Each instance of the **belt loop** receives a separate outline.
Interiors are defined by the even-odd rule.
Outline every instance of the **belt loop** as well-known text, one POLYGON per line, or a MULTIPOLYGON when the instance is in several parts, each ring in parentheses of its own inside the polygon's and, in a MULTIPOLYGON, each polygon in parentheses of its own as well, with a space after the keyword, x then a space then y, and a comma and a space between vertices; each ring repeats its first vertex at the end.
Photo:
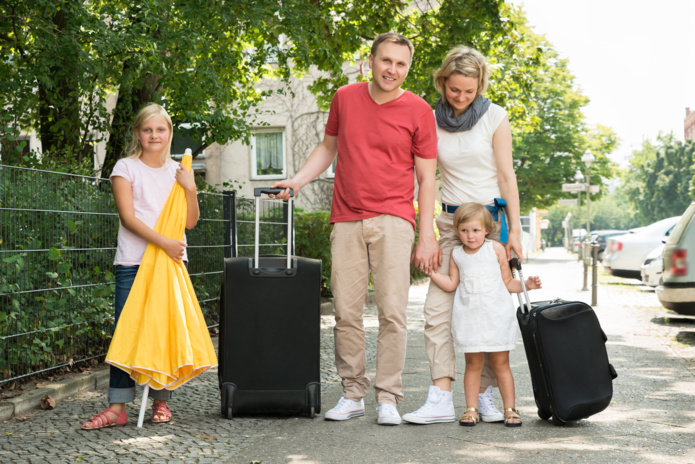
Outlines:
POLYGON ((442 202, 442 211, 444 211, 451 214, 454 214, 458 207, 459 206, 448 205, 442 202))

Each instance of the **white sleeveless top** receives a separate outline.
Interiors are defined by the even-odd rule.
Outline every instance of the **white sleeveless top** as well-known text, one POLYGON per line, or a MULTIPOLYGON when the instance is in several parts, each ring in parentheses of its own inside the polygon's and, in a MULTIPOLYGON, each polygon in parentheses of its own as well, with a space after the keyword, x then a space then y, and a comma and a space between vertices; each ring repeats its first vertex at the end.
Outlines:
POLYGON ((456 290, 452 315, 452 333, 457 353, 467 353, 509 351, 516 346, 517 325, 513 300, 503 281, 500 266, 491 241, 487 240, 475 254, 467 254, 461 245, 453 249, 452 256, 459 270, 460 282, 456 290))
POLYGON ((452 133, 437 127, 438 147, 438 164, 442 179, 441 199, 444 203, 457 206, 466 202, 475 202, 485 205, 492 205, 494 198, 501 198, 497 175, 497 170, 492 145, 493 135, 506 115, 506 110, 492 102, 487 111, 475 125, 468 131, 452 133))

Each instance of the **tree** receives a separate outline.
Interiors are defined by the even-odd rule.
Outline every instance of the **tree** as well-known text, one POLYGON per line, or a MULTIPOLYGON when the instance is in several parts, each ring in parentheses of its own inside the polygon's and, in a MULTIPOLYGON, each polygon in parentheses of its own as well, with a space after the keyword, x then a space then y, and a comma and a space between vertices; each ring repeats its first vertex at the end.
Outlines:
MULTIPOLYGON (((0 141, 13 142, 21 130, 36 129, 43 144, 42 162, 75 168, 74 161, 92 161, 93 144, 108 136, 107 154, 101 175, 108 175, 116 159, 122 155, 134 113, 145 103, 153 100, 166 106, 180 134, 200 142, 198 153, 212 143, 246 138, 257 113, 256 105, 267 96, 254 86, 263 77, 289 78, 314 66, 325 75, 311 87, 326 104, 336 87, 347 82, 341 66, 356 57, 379 31, 398 30, 424 44, 441 33, 437 46, 443 50, 452 33, 447 27, 473 38, 485 31, 494 37, 502 23, 498 13, 502 0, 428 2, 422 10, 410 6, 410 2, 398 0, 368 0, 360 2, 329 2, 318 0, 185 0, 151 0, 147 2, 132 0, 7 0, 0 3, 0 50, 8 59, 0 65, 0 105, 8 111, 0 128, 0 141), (117 101, 112 111, 107 111, 109 97, 117 101)), ((422 56, 429 56, 423 45, 422 56)))
POLYGON ((92 50, 102 48, 103 43, 110 37, 109 28, 105 22, 89 14, 82 2, 41 0, 0 2, 0 52, 4 58, 0 64, 0 107, 4 109, 0 129, 0 140, 5 145, 13 145, 20 150, 3 150, 3 162, 21 161, 17 154, 21 149, 17 137, 22 129, 36 128, 46 153, 58 153, 66 159, 79 163, 91 153, 89 143, 95 141, 89 132, 103 130, 106 115, 96 101, 106 97, 104 87, 91 84, 94 80, 108 80, 102 61, 93 59, 92 50))
POLYGON ((561 190, 562 183, 573 183, 575 173, 579 168, 583 173, 586 169, 580 159, 587 149, 591 150, 596 159, 591 167, 592 185, 601 184, 603 179, 612 178, 614 168, 607 156, 617 145, 617 137, 609 128, 602 126, 588 129, 581 109, 590 101, 578 89, 568 68, 568 61, 559 57, 557 53, 547 41, 530 30, 521 12, 516 11, 514 17, 521 33, 519 39, 522 49, 538 51, 529 108, 531 123, 520 124, 512 118, 515 168, 517 174, 522 210, 527 211, 534 207, 545 208, 552 206, 559 198, 571 198, 561 190))
POLYGON ((695 184, 693 180, 695 156, 695 142, 691 141, 682 142, 675 139, 674 134, 659 134, 656 143, 646 140, 641 149, 634 152, 628 169, 624 177, 624 184, 622 188, 634 209, 636 219, 640 225, 647 225, 664 218, 681 215, 695 198, 695 184))
MULTIPOLYGON (((342 66, 367 57, 372 39, 379 33, 395 29, 412 39, 417 52, 405 86, 434 105, 439 96, 432 85, 432 74, 452 46, 464 43, 486 54, 494 70, 488 95, 491 100, 507 108, 514 134, 516 169, 520 181, 522 210, 545 206, 562 196, 560 184, 571 181, 585 148, 591 147, 598 159, 591 171, 595 179, 608 176, 605 156, 616 142, 615 137, 586 137, 581 108, 588 100, 576 89, 566 64, 545 40, 531 32, 521 11, 500 0, 443 0, 439 1, 369 0, 358 2, 330 2, 318 0, 151 0, 144 2, 133 0, 5 0, 0 3, 0 50, 7 59, 0 64, 0 105, 7 111, 0 127, 0 141, 12 146, 21 130, 36 130, 42 140, 42 163, 75 171, 77 164, 89 171, 95 142, 108 139, 102 176, 108 176, 116 160, 123 155, 131 130, 129 125, 138 109, 150 100, 164 104, 172 117, 177 133, 199 142, 194 156, 211 144, 247 138, 259 115, 257 105, 270 95, 256 87, 261 78, 283 79, 287 92, 293 92, 289 81, 314 69, 319 76, 310 87, 325 110, 336 88, 348 82, 342 66)), ((13 159, 5 154, 3 162, 13 159)))

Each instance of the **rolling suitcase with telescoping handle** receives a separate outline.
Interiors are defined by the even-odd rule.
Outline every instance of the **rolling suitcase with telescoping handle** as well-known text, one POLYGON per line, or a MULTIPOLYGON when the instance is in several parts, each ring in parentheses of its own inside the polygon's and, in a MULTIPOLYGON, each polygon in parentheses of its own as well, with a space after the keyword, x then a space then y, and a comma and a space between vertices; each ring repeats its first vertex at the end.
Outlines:
POLYGON ((225 258, 220 310, 219 375, 222 415, 228 418, 243 414, 307 414, 313 418, 320 410, 320 296, 322 265, 321 260, 291 256, 293 222, 292 197, 288 203, 287 256, 273 255, 259 255, 259 215, 261 194, 276 194, 285 189, 256 188, 254 192, 255 200, 255 236, 254 257, 225 258))
POLYGON ((552 418, 556 426, 586 418, 607 408, 612 398, 613 390, 612 382, 618 375, 609 362, 606 347, 607 337, 601 328, 597 317, 590 305, 580 301, 554 301, 530 302, 518 258, 513 258, 510 262, 512 272, 516 271, 521 282, 525 302, 518 296, 520 306, 517 310, 517 317, 526 353, 539 417, 544 420, 552 418))

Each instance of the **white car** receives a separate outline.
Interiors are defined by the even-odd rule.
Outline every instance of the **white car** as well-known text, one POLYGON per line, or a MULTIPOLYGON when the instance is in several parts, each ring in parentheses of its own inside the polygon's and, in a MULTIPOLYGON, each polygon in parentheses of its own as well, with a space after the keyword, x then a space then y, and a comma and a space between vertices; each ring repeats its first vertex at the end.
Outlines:
POLYGON ((681 220, 672 231, 665 245, 663 255, 663 265, 664 269, 660 285, 656 289, 657 297, 663 306, 680 314, 695 316, 695 203, 692 203, 683 215, 681 220))
POLYGON ((658 287, 663 271, 663 257, 664 243, 650 252, 645 259, 641 267, 641 277, 644 284, 651 287, 658 287))
POLYGON ((665 219, 652 224, 635 233, 617 236, 609 238, 603 261, 604 269, 613 275, 640 279, 641 266, 649 252, 665 242, 670 231, 680 219, 679 216, 665 219))

